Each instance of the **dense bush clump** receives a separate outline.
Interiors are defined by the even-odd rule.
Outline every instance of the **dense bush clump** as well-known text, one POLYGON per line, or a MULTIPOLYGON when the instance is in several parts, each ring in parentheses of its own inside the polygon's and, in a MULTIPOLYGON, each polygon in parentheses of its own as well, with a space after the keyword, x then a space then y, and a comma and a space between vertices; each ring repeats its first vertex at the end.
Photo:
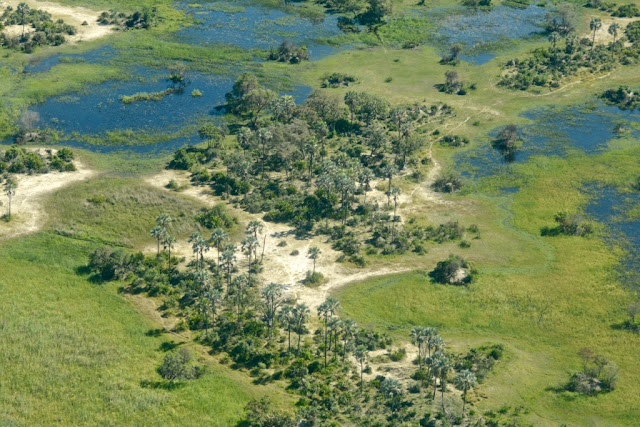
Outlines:
POLYGON ((283 41, 277 49, 272 49, 269 54, 268 59, 274 61, 285 62, 294 64, 302 62, 310 58, 310 53, 305 46, 298 47, 289 41, 283 41))
POLYGON ((26 53, 32 53, 36 47, 48 45, 58 46, 66 42, 65 35, 70 36, 75 35, 77 31, 73 26, 66 24, 60 19, 54 22, 51 15, 48 12, 36 9, 31 9, 28 5, 21 3, 15 10, 9 5, 0 17, 0 27, 4 26, 17 25, 22 26, 23 30, 21 35, 13 37, 8 36, 4 33, 0 33, 0 45, 14 49, 19 49, 26 53), (25 31, 26 26, 32 27, 33 31, 25 31))
POLYGON ((475 273, 471 268, 468 262, 459 256, 452 255, 446 260, 438 262, 435 268, 428 274, 436 283, 458 285, 467 285, 473 281, 475 273))
POLYGON ((616 89, 610 89, 601 94, 601 97, 606 103, 617 106, 623 110, 629 110, 640 109, 640 96, 638 93, 634 93, 628 86, 620 86, 616 89))
POLYGON ((16 146, 12 146, 3 152, 0 149, 0 174, 5 172, 12 173, 47 173, 54 170, 62 172, 69 171, 75 171, 76 169, 73 163, 74 155, 70 149, 63 148, 54 153, 52 150, 46 150, 45 156, 35 151, 30 151, 25 148, 16 146))

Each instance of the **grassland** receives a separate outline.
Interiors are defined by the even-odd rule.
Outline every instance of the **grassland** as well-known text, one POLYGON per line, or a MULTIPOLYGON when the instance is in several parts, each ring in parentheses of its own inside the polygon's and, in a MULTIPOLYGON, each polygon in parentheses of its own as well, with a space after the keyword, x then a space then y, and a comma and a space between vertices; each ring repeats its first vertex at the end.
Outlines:
MULTIPOLYGON (((379 257, 382 263, 411 265, 415 272, 373 279, 341 288, 336 294, 342 303, 342 312, 362 324, 386 331, 403 341, 412 325, 437 326, 453 348, 462 350, 483 343, 503 343, 509 356, 480 388, 482 397, 475 404, 482 411, 523 404, 528 411, 522 420, 538 425, 632 425, 637 422, 640 374, 637 368, 638 336, 611 328, 625 317, 625 306, 634 300, 634 294, 617 282, 613 270, 621 252, 606 245, 600 237, 540 237, 540 229, 551 224, 557 211, 580 212, 587 200, 582 185, 596 181, 623 187, 639 174, 637 143, 620 143, 616 150, 593 156, 574 154, 564 158, 538 158, 513 168, 521 189, 516 195, 496 197, 498 187, 514 178, 497 176, 469 184, 464 194, 445 198, 457 209, 428 205, 408 212, 408 216, 432 225, 451 219, 478 224, 482 235, 468 250, 452 245, 430 247, 427 256, 400 258, 379 257), (575 352, 588 346, 612 359, 622 370, 617 391, 596 397, 579 397, 557 390, 580 365, 575 352), (425 273, 450 252, 462 254, 480 270, 479 280, 469 288, 432 285, 425 273)), ((165 159, 117 154, 106 155, 82 153, 89 165, 104 172, 98 179, 64 189, 47 201, 48 222, 41 233, 0 245, 1 334, 5 343, 0 353, 4 373, 0 382, 0 424, 181 424, 233 425, 241 419, 242 408, 249 399, 266 394, 279 403, 289 402, 279 387, 255 387, 245 375, 224 367, 194 348, 211 372, 202 379, 170 391, 154 386, 163 343, 180 337, 148 333, 159 326, 150 314, 111 285, 96 285, 80 274, 90 251, 103 242, 139 249, 151 244, 147 229, 161 210, 179 219, 176 227, 183 237, 196 227, 188 218, 201 207, 197 202, 141 185, 138 175, 157 170, 165 159)), ((316 62, 295 66, 268 63, 255 67, 264 76, 284 76, 317 88, 326 73, 344 72, 358 77, 356 89, 379 93, 395 103, 442 101, 453 106, 457 115, 439 130, 469 137, 474 146, 499 125, 528 122, 519 114, 536 107, 573 104, 592 100, 595 93, 618 85, 639 83, 638 69, 624 66, 605 77, 585 75, 552 92, 513 92, 496 86, 502 62, 546 41, 536 40, 519 43, 482 67, 461 63, 456 69, 464 80, 477 83, 477 89, 466 96, 444 95, 435 88, 450 67, 438 65, 438 50, 427 45, 411 50, 382 47, 345 51, 316 62)), ((227 63, 249 61, 253 54, 233 48, 196 48, 169 41, 158 42, 158 36, 184 23, 184 17, 162 1, 64 0, 65 4, 134 9, 144 5, 159 5, 165 22, 151 34, 116 34, 110 41, 125 53, 118 58, 125 67, 138 60, 153 67, 174 60, 189 61, 195 70, 226 70, 227 63)), ((0 66, 0 98, 8 100, 0 110, 0 136, 8 135, 21 109, 51 96, 122 76, 123 68, 115 65, 61 64, 42 74, 22 77, 0 66)), ((454 149, 435 147, 433 155, 446 167, 454 168, 454 149)), ((26 64, 25 56, 10 54, 2 63, 19 69, 26 64)), ((95 43, 59 50, 71 53, 94 47, 95 43)), ((583 12, 580 29, 585 30, 587 15, 583 12)), ((392 32, 389 41, 403 37, 392 32)), ((331 89, 341 95, 348 89, 331 89)))

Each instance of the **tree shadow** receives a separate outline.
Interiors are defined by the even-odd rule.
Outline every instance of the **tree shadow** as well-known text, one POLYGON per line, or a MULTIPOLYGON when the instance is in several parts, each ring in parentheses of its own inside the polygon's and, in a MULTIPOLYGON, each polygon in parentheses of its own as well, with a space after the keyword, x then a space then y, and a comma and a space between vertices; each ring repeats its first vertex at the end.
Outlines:
POLYGON ((551 237, 560 235, 562 232, 561 228, 559 227, 560 226, 554 227, 545 226, 540 229, 540 235, 543 236, 551 236, 551 237))
POLYGON ((180 347, 183 343, 176 343, 172 341, 165 341, 159 346, 159 350, 165 352, 167 352, 175 349, 176 348, 180 347))
POLYGON ((173 382, 164 380, 158 381, 142 380, 139 385, 143 388, 151 389, 174 390, 183 387, 184 383, 180 382, 173 382))
POLYGON ((153 337, 158 337, 166 333, 166 330, 163 328, 154 328, 156 329, 151 329, 145 333, 146 336, 153 337))
POLYGON ((548 392, 552 392, 556 394, 562 399, 568 402, 577 400, 578 395, 575 393, 571 392, 566 389, 566 386, 549 386, 544 389, 544 390, 548 392))

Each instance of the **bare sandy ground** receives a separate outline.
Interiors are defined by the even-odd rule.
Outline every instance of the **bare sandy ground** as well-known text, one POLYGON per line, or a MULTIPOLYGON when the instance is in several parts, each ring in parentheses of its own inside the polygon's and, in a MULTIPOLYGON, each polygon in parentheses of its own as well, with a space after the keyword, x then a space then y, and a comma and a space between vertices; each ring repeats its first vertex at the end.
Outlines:
MULTIPOLYGON (((89 41, 104 37, 112 33, 114 26, 99 25, 96 20, 102 11, 97 11, 83 7, 74 7, 62 5, 58 3, 33 0, 2 0, 0 3, 0 9, 4 10, 8 5, 15 9, 20 2, 24 1, 33 9, 45 10, 51 14, 54 20, 63 19, 65 23, 72 25, 77 29, 77 34, 73 36, 65 36, 68 43, 77 43, 81 41, 89 41), (83 26, 82 22, 87 22, 88 25, 83 26)), ((13 36, 22 34, 22 26, 17 25, 5 28, 4 32, 13 36)), ((31 26, 25 26, 25 33, 29 33, 35 31, 31 26)))
MULTIPOLYGON (((10 223, 0 222, 0 240, 12 238, 38 231, 44 225, 47 216, 42 203, 43 199, 60 189, 72 183, 88 179, 94 175, 95 171, 89 169, 80 162, 75 160, 76 172, 53 172, 45 174, 31 175, 14 175, 18 183, 17 190, 12 202, 12 219, 10 223)), ((8 202, 6 195, 2 192, 0 199, 4 205, 0 209, 2 214, 6 213, 8 202)))
MULTIPOLYGON (((619 40, 624 34, 624 30, 630 22, 634 21, 634 18, 623 18, 617 17, 615 18, 607 18, 602 20, 602 26, 596 33, 595 40, 596 44, 607 44, 613 41, 613 36, 608 32, 610 25, 616 22, 622 27, 618 30, 618 34, 616 40, 619 40)), ((592 39, 593 33, 591 32, 583 36, 592 39)), ((627 45, 631 45, 628 42, 627 45)))

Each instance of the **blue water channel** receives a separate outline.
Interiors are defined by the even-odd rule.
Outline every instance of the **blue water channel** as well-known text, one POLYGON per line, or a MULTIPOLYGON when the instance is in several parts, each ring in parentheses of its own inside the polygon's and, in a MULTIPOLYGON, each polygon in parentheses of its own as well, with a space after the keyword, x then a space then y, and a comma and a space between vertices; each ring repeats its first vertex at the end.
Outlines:
POLYGON ((255 6, 245 6, 241 3, 234 3, 217 2, 204 4, 197 7, 184 3, 178 3, 176 7, 183 10, 194 18, 195 24, 179 31, 178 36, 180 41, 187 43, 200 45, 205 44, 229 44, 248 49, 260 49, 265 50, 278 47, 284 39, 290 41, 299 46, 305 45, 310 51, 312 60, 319 59, 336 52, 337 48, 326 45, 326 40, 343 32, 337 27, 337 15, 324 14, 321 20, 315 20, 304 18, 278 10, 255 6))
POLYGON ((496 56, 495 45, 517 39, 523 39, 544 31, 544 19, 549 9, 535 5, 530 5, 525 8, 519 8, 500 5, 487 10, 481 9, 458 8, 451 10, 436 9, 430 13, 437 26, 435 37, 439 44, 447 47, 457 43, 462 45, 463 49, 461 59, 478 65, 486 63, 496 56))
MULTIPOLYGON (((530 111, 523 115, 534 123, 520 127, 524 142, 522 148, 514 154, 513 158, 507 159, 502 152, 492 147, 490 140, 482 142, 479 147, 459 153, 456 157, 458 168, 465 177, 480 178, 509 172, 511 164, 527 162, 532 156, 565 156, 572 152, 583 152, 587 154, 595 154, 607 148, 609 141, 617 137, 616 127, 621 124, 629 130, 632 137, 640 137, 640 130, 631 127, 632 123, 640 124, 640 111, 625 111, 598 102, 594 108, 579 106, 564 108, 552 108, 530 111)), ((490 135, 490 139, 495 138, 501 129, 496 129, 490 135)))
POLYGON ((595 186, 589 186, 586 190, 592 197, 590 202, 585 209, 585 213, 591 218, 606 225, 606 240, 613 246, 621 247, 626 253, 619 266, 618 271, 623 282, 640 292, 640 215, 638 215, 637 209, 640 205, 640 191, 624 192, 614 187, 599 188, 595 186), (630 215, 632 209, 636 209, 635 215, 630 215))

